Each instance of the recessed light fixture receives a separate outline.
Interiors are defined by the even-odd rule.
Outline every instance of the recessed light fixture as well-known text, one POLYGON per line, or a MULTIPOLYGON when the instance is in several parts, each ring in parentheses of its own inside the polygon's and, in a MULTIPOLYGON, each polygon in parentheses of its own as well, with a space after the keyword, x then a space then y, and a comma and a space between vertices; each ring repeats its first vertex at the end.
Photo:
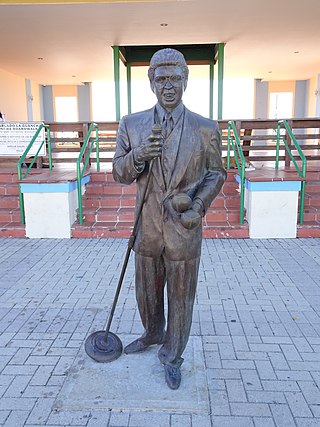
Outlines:
POLYGON ((299 54, 301 52, 297 51, 294 51, 294 54, 299 54))
POLYGON ((160 26, 165 27, 169 26, 168 25, 167 23, 161 23, 160 26))
POLYGON ((273 71, 268 71, 269 74, 273 73, 271 72, 273 71))
POLYGON ((36 59, 40 60, 43 60, 43 57, 39 57, 36 59))
POLYGON ((76 76, 77 75, 72 75, 72 78, 75 78, 76 76))

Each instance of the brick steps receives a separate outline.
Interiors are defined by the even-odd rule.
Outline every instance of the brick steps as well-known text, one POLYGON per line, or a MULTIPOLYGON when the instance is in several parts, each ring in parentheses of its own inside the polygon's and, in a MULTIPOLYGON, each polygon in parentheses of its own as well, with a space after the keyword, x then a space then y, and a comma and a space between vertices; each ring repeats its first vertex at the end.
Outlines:
POLYGON ((0 223, 19 222, 20 220, 20 210, 19 208, 9 209, 5 207, 1 207, 3 208, 0 208, 0 223))
MULTIPOLYGON (((111 173, 94 173, 84 198, 84 209, 85 223, 81 226, 75 225, 73 231, 73 237, 129 237, 132 229, 135 201, 135 184, 125 186, 114 182, 111 173)), ((203 224, 203 238, 247 238, 249 233, 247 224, 239 225, 239 214, 240 202, 237 183, 234 178, 235 171, 228 172, 228 177, 221 192, 212 204, 208 211, 203 224)), ((317 234, 317 228, 320 228, 320 172, 313 171, 308 174, 308 178, 305 205, 305 224, 298 226, 298 236, 313 236, 317 234)))
MULTIPOLYGON (((136 188, 134 184, 127 186, 115 183, 111 173, 106 172, 92 173, 90 184, 87 185, 87 189, 83 199, 83 207, 84 221, 82 225, 76 224, 73 227, 72 237, 123 237, 128 238, 131 234, 134 218, 135 198, 136 188)), ((206 238, 213 238, 248 237, 248 225, 239 225, 239 211, 240 203, 238 191, 238 185, 234 179, 234 172, 230 172, 221 192, 212 204, 208 211, 203 224, 203 236, 206 238)))
MULTIPOLYGON (((135 200, 135 184, 128 186, 115 183, 110 172, 93 172, 83 200, 84 223, 80 225, 74 223, 72 237, 117 237, 128 238, 131 234, 133 223, 135 200)), ((240 205, 238 189, 238 185, 234 179, 234 171, 228 173, 228 177, 221 192, 210 207, 204 220, 203 229, 203 238, 247 238, 249 234, 247 224, 239 225, 239 209, 240 205)), ((20 215, 18 197, 17 172, 13 170, 0 170, 0 237, 25 237, 25 227, 20 224, 20 215)), ((320 172, 313 171, 307 174, 307 179, 305 205, 305 220, 303 225, 297 225, 297 237, 320 237, 320 172)))
POLYGON ((0 196, 15 196, 19 195, 19 189, 17 183, 6 183, 0 182, 0 196))
POLYGON ((13 209, 15 209, 19 207, 19 201, 18 196, 10 195, 2 195, 4 196, 0 196, 0 208, 13 209))

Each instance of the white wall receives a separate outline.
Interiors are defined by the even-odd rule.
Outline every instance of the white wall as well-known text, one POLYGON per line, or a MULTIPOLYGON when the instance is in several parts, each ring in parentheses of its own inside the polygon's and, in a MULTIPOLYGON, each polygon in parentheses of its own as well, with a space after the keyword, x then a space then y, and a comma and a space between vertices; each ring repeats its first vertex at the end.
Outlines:
MULTIPOLYGON (((252 119, 254 107, 254 80, 246 78, 232 79, 225 78, 224 83, 224 93, 223 118, 252 119)), ((198 65, 189 67, 190 71, 188 83, 183 99, 186 107, 193 111, 206 117, 209 117, 209 66, 198 65)), ((92 82, 92 104, 93 120, 98 121, 115 121, 114 81, 109 81, 92 82)), ((132 67, 131 72, 132 112, 142 111, 153 106, 157 101, 156 97, 151 90, 147 75, 148 67, 132 67)), ((127 114, 126 81, 123 69, 121 68, 121 81, 120 85, 121 103, 121 116, 127 114)), ((214 86, 214 117, 217 118, 217 85, 214 86)))

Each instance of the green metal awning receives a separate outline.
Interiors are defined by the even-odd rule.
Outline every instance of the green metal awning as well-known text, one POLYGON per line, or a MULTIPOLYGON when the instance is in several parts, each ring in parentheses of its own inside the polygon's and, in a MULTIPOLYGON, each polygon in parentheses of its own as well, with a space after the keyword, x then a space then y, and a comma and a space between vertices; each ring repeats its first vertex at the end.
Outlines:
POLYGON ((186 45, 164 45, 142 46, 119 46, 120 54, 120 58, 126 66, 128 62, 132 66, 142 66, 149 65, 151 58, 156 51, 165 48, 170 48, 178 50, 183 54, 188 65, 210 64, 210 61, 215 58, 216 50, 216 44, 202 44, 200 45, 188 44, 186 45))

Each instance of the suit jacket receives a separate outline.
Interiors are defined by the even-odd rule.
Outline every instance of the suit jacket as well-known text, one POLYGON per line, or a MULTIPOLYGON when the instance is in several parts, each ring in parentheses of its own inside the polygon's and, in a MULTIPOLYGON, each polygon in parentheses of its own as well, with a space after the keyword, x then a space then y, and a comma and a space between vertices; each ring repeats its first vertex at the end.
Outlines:
MULTIPOLYGON (((187 260, 200 256, 201 251, 202 229, 201 224, 193 229, 185 229, 180 221, 180 214, 173 209, 171 202, 172 197, 178 193, 187 193, 192 199, 196 198, 201 199, 205 213, 220 190, 226 178, 226 174, 221 161, 220 135, 217 123, 192 112, 185 108, 180 129, 173 131, 171 144, 175 144, 175 161, 170 180, 166 185, 163 175, 160 157, 155 160, 149 185, 140 219, 133 250, 144 256, 157 257, 164 251, 168 258, 174 260, 187 260)), ((150 136, 155 116, 155 107, 148 110, 123 117, 119 125, 115 155, 113 161, 113 175, 116 181, 126 184, 131 184, 135 179, 137 184, 136 211, 141 201, 141 197, 148 173, 148 163, 140 174, 134 164, 133 150, 150 136)))

